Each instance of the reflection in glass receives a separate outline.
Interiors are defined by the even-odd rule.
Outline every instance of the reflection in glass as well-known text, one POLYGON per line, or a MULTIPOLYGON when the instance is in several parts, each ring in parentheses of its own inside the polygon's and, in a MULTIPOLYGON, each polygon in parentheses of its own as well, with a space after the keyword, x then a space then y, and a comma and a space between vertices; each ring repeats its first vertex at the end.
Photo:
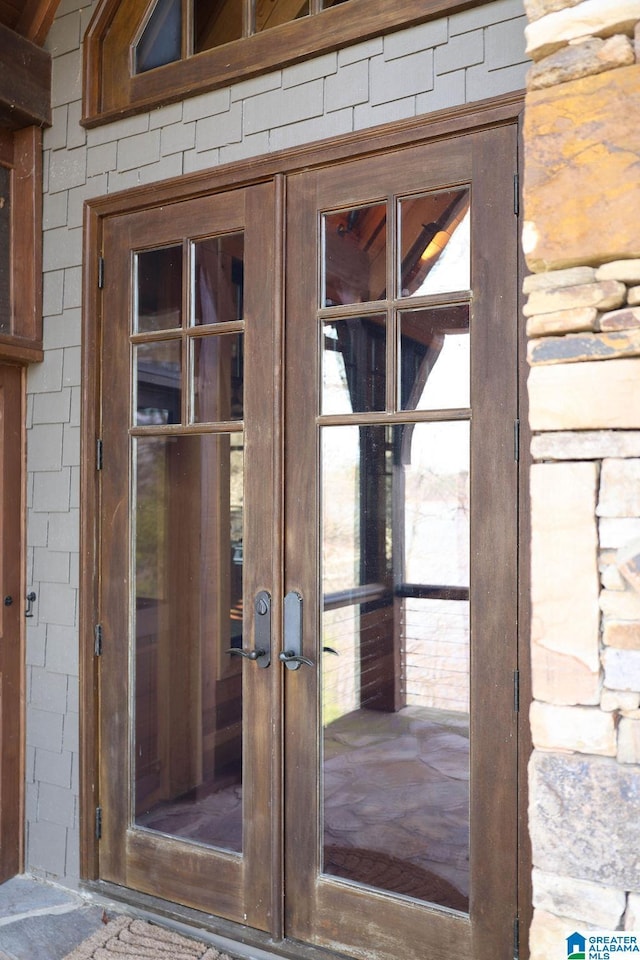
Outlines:
POLYGON ((135 528, 134 587, 135 609, 135 824, 179 838, 235 851, 242 850, 242 703, 241 662, 225 653, 229 648, 242 646, 242 602, 243 456, 240 435, 194 435, 173 437, 146 437, 135 440, 135 494, 133 522, 135 528))
POLYGON ((193 359, 193 404, 192 421, 197 422, 214 422, 232 420, 241 420, 243 415, 243 334, 228 334, 197 338, 192 341, 193 359))
POLYGON ((386 295, 386 204, 376 204, 370 206, 355 208, 325 215, 323 235, 323 306, 329 306, 383 299, 386 295))
POLYGON ((139 253, 136 257, 136 306, 134 318, 134 332, 149 332, 180 328, 182 323, 182 247, 178 245, 139 253))
POLYGON ((210 49, 243 37, 243 4, 235 0, 194 0, 194 49, 196 53, 205 50, 210 49))
POLYGON ((323 870, 330 875, 461 911, 468 911, 469 858, 469 423, 464 421, 396 425, 392 426, 329 426, 322 428, 322 703, 323 739, 322 780, 323 870))
POLYGON ((468 187, 456 190, 437 192, 400 201, 400 236, 401 258, 399 295, 405 297, 468 290, 470 286, 470 192, 468 187))
POLYGON ((265 30, 309 15, 309 0, 288 0, 284 3, 274 0, 256 0, 255 9, 255 32, 261 32, 265 30))
POLYGON ((7 333, 11 331, 11 171, 0 164, 0 332, 7 333))
POLYGON ((467 304, 437 308, 407 311, 399 314, 400 346, 399 371, 399 392, 400 410, 430 410, 460 408, 468 408, 470 404, 470 359, 469 308, 467 304))
POLYGON ((244 238, 242 232, 220 237, 206 239, 193 244, 194 293, 193 314, 193 321, 195 325, 241 320, 243 315, 244 253, 244 238))
POLYGON ((154 423, 176 424, 181 422, 181 345, 179 340, 167 340, 141 344, 134 347, 136 379, 135 383, 136 395, 136 425, 144 426, 154 423))
POLYGON ((385 409, 385 373, 386 341, 385 320, 383 316, 361 317, 323 323, 322 383, 322 414, 376 411, 385 409))
POLYGON ((139 41, 135 47, 135 64, 134 73, 140 73, 179 60, 181 56, 181 0, 158 0, 139 41))

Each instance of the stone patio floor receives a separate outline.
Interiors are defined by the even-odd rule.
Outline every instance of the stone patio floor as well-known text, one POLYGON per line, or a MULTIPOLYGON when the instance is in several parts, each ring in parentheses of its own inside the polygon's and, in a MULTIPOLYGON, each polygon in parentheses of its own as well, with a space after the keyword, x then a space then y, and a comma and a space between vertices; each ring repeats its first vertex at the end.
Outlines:
POLYGON ((184 935, 197 939, 243 960, 278 960, 273 954, 179 924, 158 918, 145 911, 126 908, 122 904, 79 892, 29 876, 18 876, 0 885, 0 960, 62 960, 77 946, 102 926, 105 912, 111 918, 124 913, 169 927, 184 935))

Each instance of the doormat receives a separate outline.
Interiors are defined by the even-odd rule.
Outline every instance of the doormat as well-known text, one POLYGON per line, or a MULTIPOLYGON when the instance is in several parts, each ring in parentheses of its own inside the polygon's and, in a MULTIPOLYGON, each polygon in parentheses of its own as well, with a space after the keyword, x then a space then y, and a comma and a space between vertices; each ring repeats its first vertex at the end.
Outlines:
POLYGON ((468 911, 468 898, 445 879, 419 866, 381 852, 343 846, 332 845, 325 848, 325 861, 324 872, 328 874, 390 892, 404 895, 464 912, 468 911))
POLYGON ((189 938, 170 930, 145 921, 125 916, 121 916, 111 920, 100 930, 82 943, 66 956, 63 960, 232 960, 229 956, 204 943, 189 938))

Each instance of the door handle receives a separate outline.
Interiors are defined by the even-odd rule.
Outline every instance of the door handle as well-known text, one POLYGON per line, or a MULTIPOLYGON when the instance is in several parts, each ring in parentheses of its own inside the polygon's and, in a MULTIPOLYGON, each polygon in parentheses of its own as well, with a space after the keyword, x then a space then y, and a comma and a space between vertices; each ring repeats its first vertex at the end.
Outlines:
POLYGON ((230 656, 239 656, 256 662, 257 666, 264 669, 270 665, 271 657, 271 597, 268 591, 261 590, 256 596, 254 603, 254 638, 255 646, 253 650, 246 650, 242 648, 231 648, 226 651, 230 656))
POLYGON ((298 670, 303 663, 310 666, 314 666, 313 661, 302 655, 302 596, 296 591, 290 591, 284 598, 284 650, 279 653, 278 658, 289 670, 298 670))

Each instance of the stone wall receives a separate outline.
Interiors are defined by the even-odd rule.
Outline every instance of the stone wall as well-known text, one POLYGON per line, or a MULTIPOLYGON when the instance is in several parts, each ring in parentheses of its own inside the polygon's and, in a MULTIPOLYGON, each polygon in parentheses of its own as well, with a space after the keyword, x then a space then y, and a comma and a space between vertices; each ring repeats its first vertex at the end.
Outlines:
POLYGON ((525 0, 527 49, 535 63, 529 72, 525 126, 524 250, 531 273, 525 280, 533 466, 531 472, 532 546, 532 730, 534 749, 530 765, 530 826, 533 854, 534 916, 530 936, 531 960, 564 955, 565 937, 577 929, 639 929, 640 923, 640 250, 638 183, 640 80, 639 47, 640 1, 628 0, 525 0))

